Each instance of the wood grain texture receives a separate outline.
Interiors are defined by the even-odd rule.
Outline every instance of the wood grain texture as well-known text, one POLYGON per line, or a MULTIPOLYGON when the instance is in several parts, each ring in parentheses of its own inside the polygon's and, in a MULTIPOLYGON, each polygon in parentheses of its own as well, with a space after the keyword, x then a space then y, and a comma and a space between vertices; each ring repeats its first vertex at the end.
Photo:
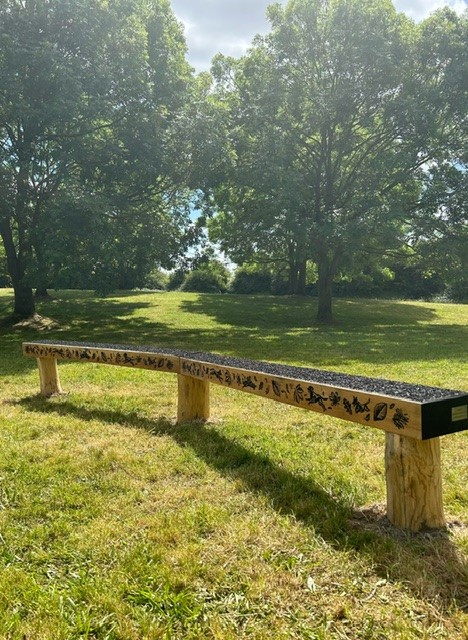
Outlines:
POLYGON ((87 346, 72 346, 74 345, 23 343, 23 355, 30 357, 43 357, 87 362, 114 365, 176 373, 179 371, 179 357, 157 352, 134 351, 130 349, 106 348, 87 346))
MULTIPOLYGON (((209 387, 211 383, 254 394, 269 399, 386 431, 385 463, 387 491, 387 516, 395 526, 412 531, 443 527, 445 523, 443 511, 439 437, 423 440, 423 418, 437 425, 439 418, 447 422, 447 413, 453 422, 464 425, 466 409, 464 397, 447 398, 429 403, 420 402, 359 389, 316 381, 310 376, 306 379, 287 377, 268 372, 185 357, 189 353, 174 349, 166 353, 161 349, 131 348, 118 345, 91 345, 80 343, 24 343, 23 351, 26 356, 38 358, 41 394, 48 397, 62 392, 56 361, 62 359, 164 371, 178 374, 178 423, 208 420, 210 413, 209 387)), ((301 375, 298 368, 293 374, 301 375)))
POLYGON ((181 423, 193 421, 204 421, 208 420, 210 413, 209 388, 209 382, 205 380, 201 380, 183 375, 178 374, 178 405, 177 422, 181 423))
POLYGON ((440 438, 435 438, 425 441, 420 441, 393 434, 387 432, 385 456, 387 496, 387 517, 395 526, 415 532, 425 528, 439 528, 445 526, 445 520, 443 510, 440 447, 440 438))
POLYGON ((338 373, 227 357, 221 355, 156 347, 85 343, 79 342, 43 341, 22 344, 25 356, 62 359, 146 369, 180 374, 249 393, 280 402, 360 424, 418 440, 424 440, 468 429, 468 394, 461 392, 338 373))
POLYGON ((421 439, 421 404, 417 402, 340 387, 335 387, 303 380, 274 376, 259 372, 181 358, 180 369, 182 374, 223 386, 243 391, 294 406, 318 412, 323 414, 377 428, 407 437, 421 439))
POLYGON ((58 373, 57 360, 54 358, 46 357, 37 358, 40 380, 40 394, 46 397, 63 393, 58 373))

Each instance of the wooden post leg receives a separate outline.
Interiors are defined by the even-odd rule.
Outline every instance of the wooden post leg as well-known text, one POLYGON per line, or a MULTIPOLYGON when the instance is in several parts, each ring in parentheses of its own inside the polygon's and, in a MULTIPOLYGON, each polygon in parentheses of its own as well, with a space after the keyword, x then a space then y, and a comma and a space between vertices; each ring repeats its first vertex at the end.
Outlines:
POLYGON ((178 374, 178 409, 177 422, 180 423, 198 420, 208 420, 210 408, 209 401, 209 382, 205 380, 201 380, 180 374, 178 374))
POLYGON ((385 454, 387 493, 387 517, 395 526, 415 532, 425 528, 439 528, 445 526, 445 520, 443 511, 440 454, 440 438, 422 441, 386 432, 386 450, 385 454))
POLYGON ((57 362, 56 358, 46 357, 37 358, 40 378, 40 391, 41 395, 48 397, 55 394, 61 394, 62 390, 58 373, 57 362))

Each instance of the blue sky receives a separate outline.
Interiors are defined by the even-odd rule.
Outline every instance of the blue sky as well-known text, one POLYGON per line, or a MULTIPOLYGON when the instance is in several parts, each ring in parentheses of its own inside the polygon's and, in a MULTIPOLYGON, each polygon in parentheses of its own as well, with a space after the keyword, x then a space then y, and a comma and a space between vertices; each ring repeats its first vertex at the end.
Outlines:
MULTIPOLYGON (((186 38, 189 49, 188 58, 197 71, 209 70, 212 57, 218 52, 228 55, 241 56, 250 44, 255 34, 268 32, 269 25, 265 17, 266 9, 272 0, 171 0, 172 7, 178 19, 184 24, 186 38)), ((394 4, 398 11, 403 11, 417 21, 423 19, 433 11, 441 6, 448 5, 460 12, 468 7, 468 0, 394 0, 394 4)))

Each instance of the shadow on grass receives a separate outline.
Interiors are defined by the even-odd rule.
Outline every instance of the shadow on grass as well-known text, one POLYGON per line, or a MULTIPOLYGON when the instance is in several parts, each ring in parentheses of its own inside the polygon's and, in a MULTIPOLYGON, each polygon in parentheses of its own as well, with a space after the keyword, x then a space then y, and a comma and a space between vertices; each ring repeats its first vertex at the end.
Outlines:
MULTIPOLYGON (((195 300, 184 301, 180 308, 185 311, 210 316, 220 323, 251 328, 267 329, 274 328, 309 329, 314 328, 327 329, 325 325, 316 325, 317 299, 312 297, 252 295, 224 295, 204 294, 195 300)), ((336 299, 334 303, 335 327, 346 326, 365 317, 367 325, 371 317, 373 326, 382 324, 398 326, 430 321, 436 317, 436 313, 432 309, 414 304, 402 304, 397 301, 371 300, 350 300, 336 299)))
POLYGON ((187 322, 186 326, 175 327, 164 321, 164 301, 155 294, 151 301, 131 302, 91 298, 60 300, 45 309, 65 327, 56 335, 62 339, 129 344, 144 344, 219 352, 234 356, 282 362, 299 362, 307 366, 337 368, 353 360, 373 365, 417 360, 459 359, 461 346, 468 343, 468 326, 430 323, 437 317, 437 311, 427 306, 399 302, 364 300, 336 300, 337 323, 330 326, 314 325, 316 302, 313 298, 200 294, 194 299, 182 300, 180 306, 182 314, 194 314, 214 319, 220 326, 203 326, 205 322, 187 322), (160 304, 162 315, 155 320, 134 314, 139 310, 150 307, 152 314, 160 304))
POLYGON ((221 325, 217 327, 198 325, 196 320, 178 328, 165 322, 163 300, 156 294, 149 301, 127 301, 126 297, 139 295, 133 292, 119 293, 119 299, 99 299, 86 292, 65 292, 64 296, 44 303, 39 312, 57 320, 62 328, 39 332, 29 329, 0 331, 0 350, 7 356, 0 361, 0 372, 10 374, 28 372, 34 365, 33 361, 21 357, 21 342, 25 340, 50 339, 174 347, 190 350, 212 351, 232 356, 286 363, 299 363, 306 366, 330 368, 340 371, 349 362, 359 361, 370 366, 403 362, 460 359, 461 345, 468 343, 468 326, 429 323, 437 314, 430 307, 413 304, 383 301, 336 301, 337 323, 331 326, 313 326, 316 300, 309 298, 274 297, 270 296, 200 295, 194 299, 181 301, 181 312, 214 318, 221 325), (136 314, 151 306, 151 318, 136 314), (158 305, 162 312, 158 318, 158 305))
POLYGON ((223 330, 205 333, 194 330, 183 330, 177 335, 180 342, 206 345, 198 348, 217 351, 223 350, 229 355, 283 362, 299 362, 307 366, 335 368, 339 371, 349 360, 378 365, 420 360, 459 359, 461 346, 468 342, 468 325, 430 323, 437 317, 437 310, 416 304, 376 300, 335 300, 337 322, 331 326, 315 325, 316 300, 312 298, 259 296, 229 296, 203 295, 194 300, 185 300, 180 307, 185 312, 207 316, 224 326, 223 330))
MULTIPOLYGON (((240 357, 261 358, 284 362, 295 360, 311 366, 339 367, 341 363, 356 359, 364 363, 381 365, 415 360, 459 359, 461 346, 468 343, 468 324, 430 324, 437 316, 437 311, 429 307, 405 302, 373 300, 335 300, 336 323, 329 326, 315 324, 316 300, 312 298, 261 296, 231 296, 202 295, 198 299, 184 301, 181 306, 183 311, 207 316, 224 325, 232 326, 229 339, 224 339, 229 348, 230 343, 237 347, 236 355, 240 357)), ((182 334, 182 338, 190 340, 191 336, 182 334)))
POLYGON ((198 456, 224 476, 241 483, 248 491, 266 496, 275 510, 282 515, 290 515, 312 529, 332 546, 341 550, 352 550, 367 557, 383 578, 407 584, 416 597, 424 599, 443 609, 447 609, 456 604, 461 610, 468 610, 468 566, 445 530, 420 534, 407 534, 393 527, 382 514, 382 510, 354 510, 341 499, 332 497, 310 478, 302 477, 283 468, 266 455, 260 454, 222 435, 216 427, 200 423, 190 423, 175 425, 165 417, 154 420, 137 415, 111 410, 78 407, 70 400, 61 400, 57 403, 35 395, 18 402, 29 411, 57 414, 63 416, 73 415, 84 421, 96 420, 129 428, 143 429, 155 436, 170 436, 181 446, 189 446, 198 456), (420 576, 419 584, 414 584, 414 575, 420 576))
POLYGON ((7 375, 22 374, 36 367, 35 359, 22 357, 21 345, 23 341, 58 340, 65 340, 130 344, 153 344, 155 335, 168 334, 166 324, 151 321, 143 317, 133 316, 135 312, 143 308, 157 305, 146 302, 120 302, 113 300, 90 298, 83 295, 71 300, 54 299, 44 303, 42 311, 56 320, 61 328, 41 331, 31 328, 18 328, 7 326, 0 327, 0 347, 2 355, 0 362, 0 374, 7 375))

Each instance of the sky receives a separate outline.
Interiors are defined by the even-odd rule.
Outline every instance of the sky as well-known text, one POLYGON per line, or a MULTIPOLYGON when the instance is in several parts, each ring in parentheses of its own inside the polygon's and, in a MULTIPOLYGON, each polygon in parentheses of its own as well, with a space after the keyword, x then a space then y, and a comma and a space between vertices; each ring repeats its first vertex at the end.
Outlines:
MULTIPOLYGON (((171 0, 173 10, 179 20, 183 23, 188 47, 188 58, 191 65, 199 72, 209 69, 212 57, 218 52, 238 57, 244 53, 257 33, 268 33, 269 24, 265 16, 267 7, 274 0, 171 0)), ((459 12, 468 7, 468 0, 393 0, 397 10, 405 12, 416 21, 423 19, 440 6, 449 5, 459 12)))

